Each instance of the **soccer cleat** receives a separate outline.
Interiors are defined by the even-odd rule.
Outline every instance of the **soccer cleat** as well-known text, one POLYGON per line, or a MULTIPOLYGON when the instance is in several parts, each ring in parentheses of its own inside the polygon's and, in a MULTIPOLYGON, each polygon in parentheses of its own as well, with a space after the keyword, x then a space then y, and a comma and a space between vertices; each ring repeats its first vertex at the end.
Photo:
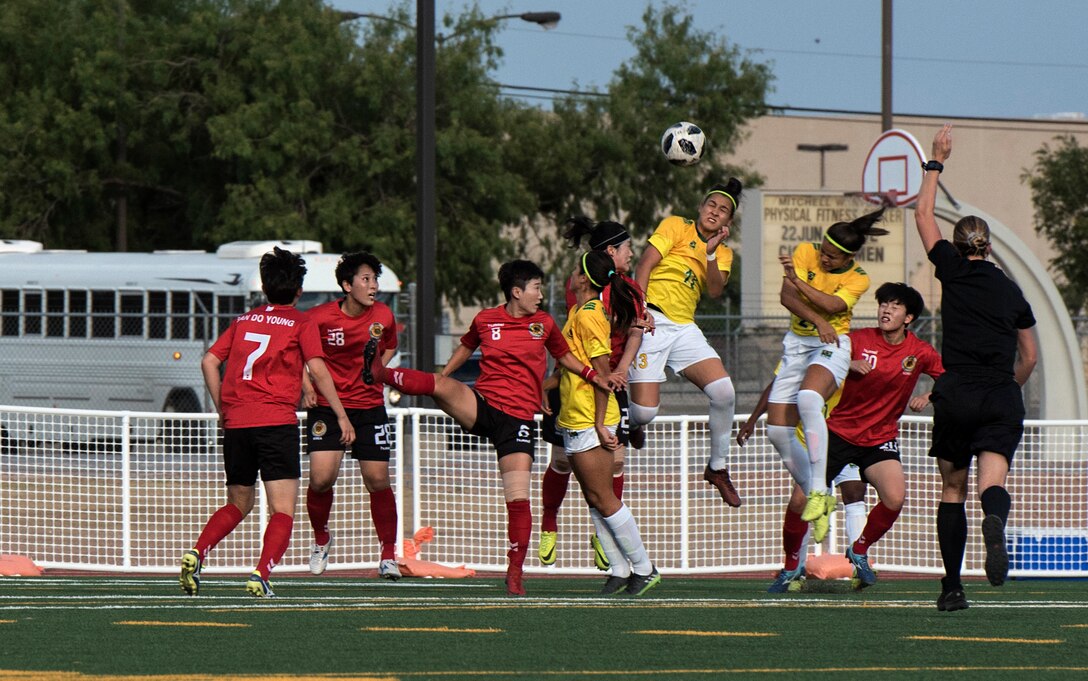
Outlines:
POLYGON ((271 587, 270 582, 261 577, 260 572, 254 571, 250 576, 246 584, 246 590, 250 595, 260 598, 270 598, 275 596, 271 587))
POLYGON ((712 470, 708 464, 703 472, 703 479, 717 489, 723 501, 728 505, 735 508, 742 506, 742 500, 732 482, 727 467, 720 470, 712 470))
POLYGON ((981 528, 984 541, 986 554, 984 568, 989 583, 993 586, 1002 586, 1007 577, 1009 565, 1004 529, 1004 523, 999 516, 989 515, 984 518, 981 528))
POLYGON ((788 591, 800 591, 803 583, 806 577, 804 567, 799 567, 792 570, 787 570, 784 568, 779 572, 775 579, 767 590, 768 593, 785 593, 788 591), (797 585, 796 589, 794 586, 795 582, 797 585))
POLYGON ((329 550, 333 542, 333 537, 330 532, 328 542, 323 545, 316 543, 312 543, 309 564, 310 572, 315 575, 320 575, 325 571, 328 565, 329 550))
POLYGON ((646 442, 646 435, 644 425, 640 425, 638 426, 632 426, 628 432, 629 444, 635 449, 644 449, 646 442))
POLYGON ((606 571, 610 569, 611 565, 596 534, 592 534, 590 540, 591 548, 594 554, 594 561, 596 568, 600 571, 606 571))
POLYGON ((377 354, 378 342, 378 338, 371 338, 367 343, 364 349, 363 356, 362 380, 367 385, 373 385, 375 382, 372 365, 377 354))
POLYGON ((179 578, 179 582, 182 588, 188 595, 193 596, 198 595, 200 584, 200 574, 202 567, 202 560, 197 551, 194 549, 185 552, 181 559, 181 568, 179 578))
POLYGON ((395 559, 384 559, 379 562, 378 577, 395 581, 401 578, 401 574, 399 568, 395 559))
POLYGON ((610 576, 603 587, 600 592, 601 595, 613 595, 623 590, 627 587, 629 579, 628 577, 624 577, 610 576))
POLYGON ((961 587, 957 587, 951 590, 943 590, 937 601, 937 607, 938 611, 949 612, 966 609, 970 606, 961 587))
POLYGON ((505 581, 507 593, 513 596, 525 596, 526 592, 523 583, 523 570, 521 566, 509 565, 507 571, 505 581))
POLYGON ((847 559, 851 562, 854 567, 854 574, 858 581, 858 589, 864 588, 875 584, 877 580, 877 575, 870 565, 866 554, 858 554, 854 552, 852 546, 848 546, 845 554, 847 559))
POLYGON ((826 498, 831 496, 825 492, 813 491, 809 493, 805 507, 802 512, 801 519, 806 522, 812 522, 827 512, 827 505, 826 498))
POLYGON ((813 523, 813 530, 812 537, 814 542, 818 543, 823 541, 829 531, 830 523, 830 518, 836 507, 836 499, 833 495, 825 494, 824 496, 825 509, 825 513, 817 518, 813 523))
POLYGON ((556 560, 556 552, 557 532, 553 531, 541 531, 538 553, 540 561, 543 565, 553 565, 556 560))
POLYGON ((639 575, 635 573, 631 574, 627 581, 626 589, 626 593, 636 597, 642 596, 648 591, 659 584, 661 580, 660 575, 656 567, 652 566, 651 574, 645 575, 639 575))

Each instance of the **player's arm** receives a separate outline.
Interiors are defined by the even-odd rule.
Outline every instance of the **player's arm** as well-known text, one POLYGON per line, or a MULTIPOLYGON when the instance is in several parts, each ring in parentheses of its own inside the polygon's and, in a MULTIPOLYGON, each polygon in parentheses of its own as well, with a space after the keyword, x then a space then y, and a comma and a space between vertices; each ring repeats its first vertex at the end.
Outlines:
POLYGON ((648 284, 651 271, 663 260, 663 255, 656 247, 649 243, 639 259, 635 273, 635 281, 643 292, 648 291, 648 284))
POLYGON ((465 363, 470 357, 474 351, 461 343, 453 352, 440 373, 443 377, 448 377, 465 363))
POLYGON ((338 423, 342 434, 340 440, 341 444, 350 445, 355 439, 355 432, 336 391, 333 379, 322 357, 313 357, 306 361, 306 366, 313 379, 315 385, 328 402, 337 417, 338 423))
MULTIPOLYGON (((935 204, 940 172, 936 170, 925 171, 915 207, 915 217, 917 229, 925 250, 928 254, 938 241, 942 238, 935 217, 935 204)), ((950 156, 952 148, 951 129, 951 124, 947 124, 935 135, 932 145, 932 159, 944 164, 950 156)))
POLYGON ((714 299, 718 298, 722 295, 730 273, 721 271, 717 266, 716 252, 719 245, 729 236, 730 230, 729 226, 725 225, 707 240, 706 253, 707 258, 706 269, 707 295, 714 299))
MULTIPOLYGON (((594 400, 595 414, 594 423, 600 443, 605 450, 612 451, 618 448, 619 444, 617 437, 611 433, 605 424, 611 391, 607 390, 603 390, 598 386, 594 386, 594 400)), ((607 357, 605 356, 605 363, 607 366, 607 357)))
POLYGON ((209 352, 204 355, 201 364, 201 368, 207 390, 218 413, 220 413, 221 379, 220 369, 222 362, 218 357, 209 352))
POLYGON ((310 377, 308 369, 304 367, 302 375, 302 407, 308 409, 317 405, 316 391, 314 387, 313 382, 310 377))
POLYGON ((615 369, 612 373, 621 375, 626 378, 630 366, 634 360, 640 348, 645 331, 642 327, 632 326, 628 331, 624 347, 624 351, 619 360, 615 369))
POLYGON ((1018 329, 1017 342, 1017 359, 1014 366, 1014 376, 1017 383, 1022 386, 1026 383, 1037 363, 1038 348, 1033 328, 1018 329))
POLYGON ((810 323, 818 330, 821 341, 825 343, 838 343, 838 336, 834 329, 826 319, 816 312, 802 296, 796 287, 787 276, 783 281, 780 293, 780 302, 787 310, 803 320, 810 323))
POLYGON ((827 315, 831 315, 846 311, 848 307, 846 301, 837 296, 822 292, 797 275, 795 262, 791 256, 782 255, 778 257, 784 269, 785 277, 805 299, 807 299, 812 307, 827 315))
POLYGON ((568 351, 568 352, 556 358, 557 363, 565 369, 577 375, 590 382, 601 389, 610 390, 620 386, 613 386, 609 379, 609 374, 607 366, 607 356, 603 356, 605 368, 603 375, 595 366, 588 366, 584 364, 568 351))
POLYGON ((769 401, 769 395, 773 387, 774 379, 772 378, 761 394, 751 414, 744 424, 739 428, 737 439, 738 445, 744 446, 754 432, 755 426, 761 416, 766 412, 769 401))

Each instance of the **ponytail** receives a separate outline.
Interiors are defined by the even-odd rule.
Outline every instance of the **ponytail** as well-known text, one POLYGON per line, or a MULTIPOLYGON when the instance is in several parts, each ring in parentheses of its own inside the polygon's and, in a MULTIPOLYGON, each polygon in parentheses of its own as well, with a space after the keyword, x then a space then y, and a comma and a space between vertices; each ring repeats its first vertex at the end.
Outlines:
POLYGON ((875 211, 861 216, 849 222, 837 222, 830 226, 825 233, 824 238, 841 251, 853 255, 864 245, 868 237, 887 235, 889 231, 874 225, 883 219, 884 207, 875 211))

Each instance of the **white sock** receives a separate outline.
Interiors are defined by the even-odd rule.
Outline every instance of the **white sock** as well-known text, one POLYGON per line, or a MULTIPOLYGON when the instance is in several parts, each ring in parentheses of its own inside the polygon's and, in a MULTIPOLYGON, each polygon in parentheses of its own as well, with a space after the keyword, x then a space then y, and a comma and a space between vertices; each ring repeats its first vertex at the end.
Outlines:
POLYGON ((703 390, 710 400, 709 409, 710 450, 709 467, 713 470, 721 470, 726 468, 731 438, 732 427, 735 415, 735 391, 731 378, 726 377, 712 382, 705 386, 703 390))
POLYGON ((645 406, 629 401, 629 416, 632 426, 636 427, 648 424, 655 418, 659 410, 659 406, 645 406))
POLYGON ((812 532, 812 525, 810 524, 805 534, 800 547, 798 567, 800 568, 804 568, 806 564, 808 551, 812 532))
POLYGON ((598 540, 611 566, 611 576, 625 578, 631 574, 631 566, 625 555, 618 547, 608 524, 596 509, 590 508, 589 513, 595 529, 598 540))
POLYGON ((640 575, 649 575, 652 571, 653 567, 640 535, 636 521, 626 505, 621 503, 621 509, 611 516, 604 518, 617 544, 630 563, 633 571, 640 575))
POLYGON ((794 480, 802 489, 807 490, 811 469, 806 453, 797 438, 795 427, 778 425, 767 425, 766 429, 768 438, 778 452, 782 461, 794 480))
POLYGON ((865 500, 844 505, 845 519, 845 527, 848 539, 851 545, 860 537, 866 523, 867 517, 865 500))
POLYGON ((809 481, 808 492, 829 492, 826 477, 827 451, 827 429, 826 422, 823 412, 825 402, 821 394, 812 390, 802 390, 798 392, 797 405, 802 422, 812 473, 809 481))

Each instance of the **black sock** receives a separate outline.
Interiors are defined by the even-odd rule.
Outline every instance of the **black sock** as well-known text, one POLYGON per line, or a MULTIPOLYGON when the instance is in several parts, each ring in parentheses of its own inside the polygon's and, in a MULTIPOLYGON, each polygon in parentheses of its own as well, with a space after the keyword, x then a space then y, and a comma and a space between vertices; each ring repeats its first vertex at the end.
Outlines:
POLYGON ((967 525, 965 504, 959 503, 941 502, 938 507, 937 518, 937 531, 942 560, 945 568, 946 580, 942 580, 946 590, 960 586, 960 573, 964 555, 967 535, 967 525))
POLYGON ((981 503, 983 511, 985 515, 995 515, 1001 518, 1004 525, 1007 521, 1011 506, 1011 498, 1006 489, 1003 487, 994 485, 988 488, 981 494, 981 503))

